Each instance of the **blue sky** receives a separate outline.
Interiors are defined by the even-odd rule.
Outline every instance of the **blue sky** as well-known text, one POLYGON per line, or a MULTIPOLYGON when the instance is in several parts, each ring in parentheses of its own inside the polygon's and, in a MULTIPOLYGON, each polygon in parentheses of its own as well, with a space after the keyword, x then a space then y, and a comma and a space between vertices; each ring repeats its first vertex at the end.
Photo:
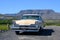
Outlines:
POLYGON ((52 9, 56 11, 56 12, 60 12, 60 0, 0 0, 0 13, 4 13, 2 14, 7 13, 17 13, 21 10, 32 9, 52 9))

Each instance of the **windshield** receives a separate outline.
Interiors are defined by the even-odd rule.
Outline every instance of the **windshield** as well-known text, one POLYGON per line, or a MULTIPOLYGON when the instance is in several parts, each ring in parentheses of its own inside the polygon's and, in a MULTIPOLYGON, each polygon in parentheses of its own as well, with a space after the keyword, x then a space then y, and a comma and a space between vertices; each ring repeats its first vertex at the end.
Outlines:
POLYGON ((22 19, 35 19, 37 20, 42 19, 38 17, 40 16, 23 16, 22 19))

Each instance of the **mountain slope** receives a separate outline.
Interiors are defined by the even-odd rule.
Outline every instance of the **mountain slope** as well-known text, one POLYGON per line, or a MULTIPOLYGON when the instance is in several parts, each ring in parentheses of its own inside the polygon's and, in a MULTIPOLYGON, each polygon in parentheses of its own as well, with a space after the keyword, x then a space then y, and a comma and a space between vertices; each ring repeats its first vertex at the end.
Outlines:
POLYGON ((23 14, 40 14, 38 15, 42 16, 43 19, 60 19, 60 13, 58 13, 52 10, 23 10, 21 11, 16 15, 21 16, 23 14))
POLYGON ((46 9, 48 10, 44 9, 46 10, 21 10, 19 13, 15 14, 0 14, 0 20, 1 18, 4 19, 14 19, 12 18, 20 19, 23 14, 38 14, 44 19, 59 19, 60 21, 60 13, 53 11, 55 10, 46 9))

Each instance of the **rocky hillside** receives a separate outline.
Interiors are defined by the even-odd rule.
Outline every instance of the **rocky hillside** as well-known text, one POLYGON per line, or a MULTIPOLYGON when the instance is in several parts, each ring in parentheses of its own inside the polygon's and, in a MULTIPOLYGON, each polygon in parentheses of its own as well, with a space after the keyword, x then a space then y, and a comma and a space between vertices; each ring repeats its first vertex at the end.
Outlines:
POLYGON ((16 15, 21 16, 21 15, 26 13, 29 14, 40 14, 38 15, 42 16, 43 19, 60 19, 60 13, 58 13, 53 10, 22 10, 16 15))
POLYGON ((0 14, 0 20, 1 18, 4 19, 2 18, 7 19, 18 18, 18 19, 24 14, 40 14, 38 15, 42 16, 43 19, 60 19, 60 13, 56 12, 53 10, 21 10, 19 13, 15 14, 0 14))
POLYGON ((3 19, 15 19, 16 18, 16 14, 0 14, 0 20, 3 19))

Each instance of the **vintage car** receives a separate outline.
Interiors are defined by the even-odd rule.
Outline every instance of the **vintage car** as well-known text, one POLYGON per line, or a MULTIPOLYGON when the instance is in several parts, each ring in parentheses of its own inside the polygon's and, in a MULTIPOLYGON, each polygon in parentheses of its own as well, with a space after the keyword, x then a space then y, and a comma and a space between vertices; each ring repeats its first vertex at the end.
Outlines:
POLYGON ((42 18, 39 14, 23 14, 20 20, 13 20, 13 25, 12 23, 11 29, 15 31, 17 35, 18 34, 25 32, 39 32, 40 31, 45 27, 44 22, 42 18))

